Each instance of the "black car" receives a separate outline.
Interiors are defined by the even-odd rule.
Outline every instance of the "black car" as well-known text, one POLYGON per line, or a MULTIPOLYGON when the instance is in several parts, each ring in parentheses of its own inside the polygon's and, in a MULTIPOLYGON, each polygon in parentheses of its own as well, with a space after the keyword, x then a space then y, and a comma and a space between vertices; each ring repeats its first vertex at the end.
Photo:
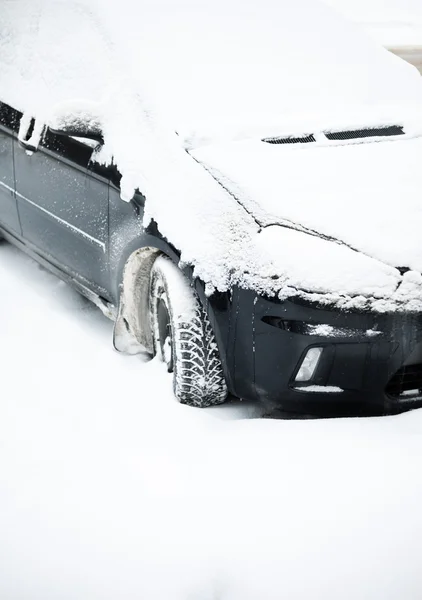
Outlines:
POLYGON ((206 296, 203 281, 192 277, 192 268, 178 269, 179 251, 160 232, 159 223, 152 222, 145 230, 141 226, 145 199, 138 191, 130 203, 120 201, 119 170, 113 165, 105 167, 90 160, 95 148, 102 143, 99 132, 60 131, 44 128, 38 148, 30 140, 37 123, 30 123, 27 140, 17 138, 22 114, 4 103, 0 107, 0 219, 2 236, 23 250, 45 267, 72 285, 101 308, 105 314, 115 320, 114 343, 117 350, 133 353, 143 348, 152 354, 158 354, 173 374, 175 394, 182 403, 202 407, 223 402, 229 393, 242 398, 264 401, 293 411, 352 408, 358 412, 370 407, 379 414, 401 410, 418 404, 422 387, 422 316, 418 314, 382 314, 366 310, 343 311, 298 298, 279 300, 239 287, 206 296))
POLYGON ((0 210, 0 234, 79 290, 115 321, 114 346, 120 352, 158 354, 173 376, 175 395, 181 402, 202 408, 223 402, 229 394, 297 413, 389 414, 422 404, 422 101, 422 81, 417 70, 370 41, 368 37, 317 0, 243 0, 198 0, 182 3, 152 2, 106 3, 76 2, 6 2, 0 17, 0 210))

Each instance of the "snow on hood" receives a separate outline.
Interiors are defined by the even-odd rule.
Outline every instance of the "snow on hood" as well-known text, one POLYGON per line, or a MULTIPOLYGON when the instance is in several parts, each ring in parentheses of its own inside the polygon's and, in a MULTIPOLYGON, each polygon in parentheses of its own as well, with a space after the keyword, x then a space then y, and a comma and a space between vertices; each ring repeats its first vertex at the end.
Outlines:
MULTIPOLYGON (((0 98, 48 124, 58 105, 96 105, 106 144, 97 159, 107 163, 112 157, 122 173, 122 197, 129 201, 136 187, 146 195, 145 225, 154 218, 163 234, 181 251, 181 261, 193 265, 195 274, 205 282, 208 293, 238 284, 269 295, 298 295, 347 307, 369 307, 379 310, 420 310, 422 296, 420 275, 412 270, 402 276, 395 266, 422 270, 414 233, 421 221, 417 198, 420 140, 306 148, 271 146, 260 141, 260 135, 278 135, 285 130, 311 134, 303 127, 336 127, 351 122, 374 126, 384 123, 388 115, 406 115, 422 105, 422 81, 416 70, 372 43, 362 32, 314 0, 261 0, 258 8, 255 0, 120 0, 118 11, 113 0, 2 0, 0 27, 0 98), (278 226, 262 230, 260 223, 277 223, 286 220, 326 234, 360 250, 362 255, 343 245, 278 226), (222 140, 247 139, 238 143, 216 144, 222 140)), ((417 124, 407 132, 412 136, 421 129, 417 124)))
POLYGON ((226 188, 230 190, 257 219, 262 226, 277 223, 299 227, 342 242, 356 250, 395 267, 403 267, 422 272, 422 245, 421 241, 422 219, 422 138, 342 145, 286 144, 269 144, 259 140, 200 148, 192 153, 226 188))
POLYGON ((253 247, 254 254, 257 248, 267 254, 267 263, 261 274, 279 273, 279 294, 280 299, 297 296, 323 304, 333 304, 346 309, 370 309, 382 312, 398 309, 419 312, 422 308, 422 275, 414 271, 408 271, 402 276, 398 270, 370 257, 342 245, 284 227, 274 225, 265 228, 255 237, 253 247))

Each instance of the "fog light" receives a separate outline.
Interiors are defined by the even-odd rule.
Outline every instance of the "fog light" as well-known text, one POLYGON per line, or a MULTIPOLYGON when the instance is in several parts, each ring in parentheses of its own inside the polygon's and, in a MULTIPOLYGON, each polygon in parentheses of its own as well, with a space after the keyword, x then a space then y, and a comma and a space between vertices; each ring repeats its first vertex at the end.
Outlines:
POLYGON ((295 381, 302 382, 306 382, 311 380, 314 374, 320 359, 323 349, 324 348, 318 347, 313 348, 309 349, 303 360, 299 370, 295 378, 295 381))

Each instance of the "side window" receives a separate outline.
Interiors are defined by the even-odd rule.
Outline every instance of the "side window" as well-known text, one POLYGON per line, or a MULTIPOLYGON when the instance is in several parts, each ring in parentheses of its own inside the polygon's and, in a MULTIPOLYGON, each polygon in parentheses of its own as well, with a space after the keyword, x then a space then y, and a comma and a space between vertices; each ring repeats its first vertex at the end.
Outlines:
POLYGON ((22 113, 14 109, 8 105, 0 102, 0 124, 8 129, 12 130, 14 133, 18 134, 20 125, 20 121, 22 117, 22 113))
POLYGON ((40 143, 40 147, 58 156, 61 160, 68 161, 96 175, 102 179, 109 181, 115 181, 117 185, 120 181, 120 175, 114 165, 104 165, 92 159, 95 153, 101 148, 101 144, 97 141, 89 138, 80 138, 75 136, 61 135, 54 132, 46 128, 40 143))
POLYGON ((49 128, 45 128, 41 141, 40 146, 63 158, 79 165, 80 167, 87 168, 89 164, 93 151, 93 148, 75 138, 69 136, 54 134, 49 128))

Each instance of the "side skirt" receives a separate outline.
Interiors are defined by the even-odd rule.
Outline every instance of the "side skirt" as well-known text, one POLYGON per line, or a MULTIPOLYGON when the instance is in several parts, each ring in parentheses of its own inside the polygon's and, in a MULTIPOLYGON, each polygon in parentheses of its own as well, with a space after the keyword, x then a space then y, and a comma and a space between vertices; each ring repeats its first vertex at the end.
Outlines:
POLYGON ((72 287, 89 300, 101 310, 105 316, 111 320, 115 321, 117 317, 117 311, 115 306, 76 279, 64 272, 49 261, 34 251, 18 238, 11 234, 3 228, 0 228, 0 236, 22 251, 37 262, 47 270, 72 287))

